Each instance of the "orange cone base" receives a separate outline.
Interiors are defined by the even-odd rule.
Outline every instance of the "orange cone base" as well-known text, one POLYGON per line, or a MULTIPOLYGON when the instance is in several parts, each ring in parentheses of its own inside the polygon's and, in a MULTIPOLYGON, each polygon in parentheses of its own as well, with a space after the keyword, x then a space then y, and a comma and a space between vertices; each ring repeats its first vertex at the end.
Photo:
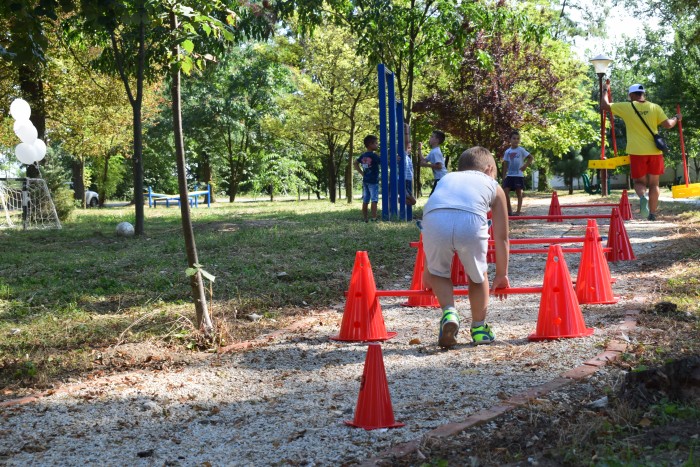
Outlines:
POLYGON ((528 336, 528 340, 532 341, 536 341, 551 340, 565 338, 574 338, 585 337, 589 336, 593 334, 594 330, 593 328, 585 328, 582 332, 574 335, 564 335, 546 336, 538 335, 534 333, 528 336))
POLYGON ((347 420, 343 422, 347 425, 358 428, 362 428, 368 431, 377 429, 390 428, 398 428, 403 427, 406 425, 404 423, 396 422, 394 424, 385 426, 365 426, 358 424, 354 423, 354 421, 347 420))
POLYGON ((333 336, 328 339, 335 341, 348 342, 376 342, 385 341, 393 338, 397 336, 397 332, 391 332, 387 331, 385 336, 380 336, 373 338, 362 339, 358 339, 346 337, 341 337, 341 334, 333 336))

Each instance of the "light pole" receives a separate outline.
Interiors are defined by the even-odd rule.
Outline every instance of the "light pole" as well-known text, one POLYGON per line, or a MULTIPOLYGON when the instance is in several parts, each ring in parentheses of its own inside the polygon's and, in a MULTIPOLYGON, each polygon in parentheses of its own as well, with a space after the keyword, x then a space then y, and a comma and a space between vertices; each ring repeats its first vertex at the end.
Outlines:
MULTIPOLYGON (((598 55, 590 60, 593 65, 596 73, 599 79, 599 100, 601 119, 601 160, 605 160, 605 113, 602 106, 603 98, 603 78, 612 60, 603 54, 598 55)), ((602 169, 601 174, 601 190, 602 196, 608 196, 607 169, 602 169)))

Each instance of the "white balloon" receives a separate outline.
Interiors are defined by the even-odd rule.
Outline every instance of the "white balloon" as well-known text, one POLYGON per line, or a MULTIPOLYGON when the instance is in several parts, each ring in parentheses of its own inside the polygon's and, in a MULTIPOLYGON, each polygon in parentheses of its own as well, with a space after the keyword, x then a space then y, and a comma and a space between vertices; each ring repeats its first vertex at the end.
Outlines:
POLYGON ((45 156, 47 151, 47 147, 45 143, 40 139, 37 139, 33 144, 33 146, 36 152, 36 159, 33 161, 36 162, 41 161, 45 156))
POLYGON ((34 163, 37 157, 36 150, 32 144, 26 143, 24 142, 17 145, 15 149, 15 153, 18 160, 23 164, 29 165, 34 163))
POLYGON ((31 121, 27 120, 20 125, 19 124, 15 130, 16 134, 23 143, 33 144, 36 140, 38 136, 38 131, 32 123, 31 121))
POLYGON ((25 100, 21 99, 15 99, 11 104, 10 109, 10 113, 14 119, 19 120, 28 120, 31 115, 31 109, 29 105, 25 100))
POLYGON ((28 124, 33 125, 31 121, 28 119, 24 120, 15 120, 13 127, 14 132, 17 133, 18 129, 20 126, 28 124))

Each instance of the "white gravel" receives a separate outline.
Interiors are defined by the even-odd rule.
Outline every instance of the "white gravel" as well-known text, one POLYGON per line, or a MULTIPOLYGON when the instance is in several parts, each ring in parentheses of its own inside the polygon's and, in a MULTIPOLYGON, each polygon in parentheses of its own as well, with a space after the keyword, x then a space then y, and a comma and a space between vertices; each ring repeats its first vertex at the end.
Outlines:
MULTIPOLYGON (((521 295, 491 302, 488 319, 498 338, 491 346, 472 347, 463 333, 459 337, 462 344, 448 352, 436 348, 438 310, 400 307, 400 299, 381 299, 387 329, 399 335, 381 346, 396 420, 407 424, 401 429, 367 431, 346 426, 343 421, 353 419, 367 346, 329 341, 327 337, 338 333, 343 306, 320 314, 313 327, 271 340, 267 345, 217 358, 213 356, 185 368, 156 372, 137 372, 94 380, 87 388, 46 396, 34 403, 0 409, 0 465, 207 465, 328 465, 351 464, 372 457, 394 445, 417 438, 440 425, 462 419, 479 410, 498 404, 501 399, 552 379, 600 353, 623 314, 640 292, 639 282, 632 278, 636 262, 621 262, 610 266, 614 277, 618 278, 613 290, 622 298, 617 305, 582 307, 587 326, 596 328, 592 337, 532 343, 526 337, 535 330, 539 307, 539 295, 521 295)), ((632 221, 625 223, 637 258, 643 259, 645 252, 658 247, 659 240, 676 234, 673 223, 632 221)), ((512 255, 510 275, 513 286, 541 285, 546 255, 512 255)), ((585 219, 575 224, 513 223, 514 237, 537 236, 583 235, 585 219)), ((527 200, 527 213, 546 213, 549 201, 527 200)), ((565 256, 574 280, 579 254, 565 256)), ((468 324, 467 299, 458 302, 465 328, 468 324)), ((392 284, 392 288, 409 288, 409 275, 403 282, 392 284)), ((607 233, 603 223, 599 221, 602 236, 607 233)))

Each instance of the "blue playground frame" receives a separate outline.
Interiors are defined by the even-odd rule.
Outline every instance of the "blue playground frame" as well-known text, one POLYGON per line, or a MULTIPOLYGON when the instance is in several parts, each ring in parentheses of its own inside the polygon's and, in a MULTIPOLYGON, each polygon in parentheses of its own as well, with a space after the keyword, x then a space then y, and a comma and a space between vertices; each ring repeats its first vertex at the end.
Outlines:
POLYGON ((404 181, 405 173, 405 163, 398 163, 399 151, 403 157, 405 145, 403 128, 404 124, 403 105, 401 101, 397 101, 395 96, 394 73, 387 69, 384 64, 378 64, 378 76, 379 120, 381 173, 382 219, 386 221, 394 219, 405 221, 412 221, 412 207, 406 204, 406 189, 404 181))
MULTIPOLYGON (((153 192, 151 187, 149 185, 148 192, 144 194, 148 196, 148 204, 150 208, 155 208, 158 201, 165 201, 167 207, 169 207, 170 201, 178 202, 177 203, 179 207, 180 201, 180 194, 166 194, 153 192)), ((199 207, 199 197, 203 195, 206 199, 207 207, 210 207, 211 203, 211 188, 210 184, 207 184, 207 190, 196 191, 196 186, 194 191, 188 193, 189 203, 191 207, 199 207)))

